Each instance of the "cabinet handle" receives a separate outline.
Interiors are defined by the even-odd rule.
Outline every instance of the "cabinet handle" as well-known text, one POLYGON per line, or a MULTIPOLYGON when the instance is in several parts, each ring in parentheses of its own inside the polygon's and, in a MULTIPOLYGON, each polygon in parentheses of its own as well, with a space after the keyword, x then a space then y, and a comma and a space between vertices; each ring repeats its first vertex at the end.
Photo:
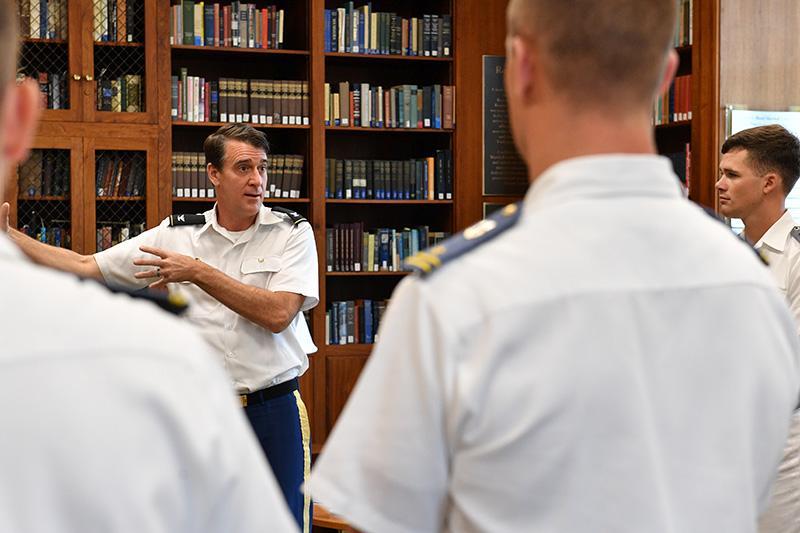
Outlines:
POLYGON ((75 74, 73 74, 73 79, 76 81, 80 81, 81 79, 81 75, 75 74))
POLYGON ((93 81, 93 76, 88 74, 85 76, 86 81, 93 81))

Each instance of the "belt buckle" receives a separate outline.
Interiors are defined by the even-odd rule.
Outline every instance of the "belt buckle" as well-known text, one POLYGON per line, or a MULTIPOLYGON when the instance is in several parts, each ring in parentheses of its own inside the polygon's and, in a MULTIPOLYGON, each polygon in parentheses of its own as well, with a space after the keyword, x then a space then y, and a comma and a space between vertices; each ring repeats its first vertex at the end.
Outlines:
POLYGON ((239 398, 241 403, 241 407, 247 407, 248 404, 247 395, 239 395, 239 398))

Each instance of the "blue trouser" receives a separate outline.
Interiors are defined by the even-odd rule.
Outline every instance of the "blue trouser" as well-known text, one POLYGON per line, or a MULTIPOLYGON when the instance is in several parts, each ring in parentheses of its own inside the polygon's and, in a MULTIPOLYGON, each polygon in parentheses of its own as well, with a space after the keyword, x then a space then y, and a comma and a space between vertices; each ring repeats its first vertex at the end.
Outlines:
POLYGON ((258 439, 286 500, 288 506, 299 526, 301 532, 308 532, 311 528, 311 504, 310 497, 306 497, 301 490, 310 469, 310 432, 307 413, 299 393, 296 391, 258 404, 245 406, 245 412, 258 439))

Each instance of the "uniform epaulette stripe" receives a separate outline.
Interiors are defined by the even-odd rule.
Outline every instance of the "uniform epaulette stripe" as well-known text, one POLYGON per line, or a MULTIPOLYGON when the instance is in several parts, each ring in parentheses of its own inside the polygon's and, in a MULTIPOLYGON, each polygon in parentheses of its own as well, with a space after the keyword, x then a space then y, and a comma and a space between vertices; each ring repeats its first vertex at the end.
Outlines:
POLYGON ((430 272, 432 269, 432 265, 424 261, 423 259, 416 256, 412 256, 405 261, 408 265, 415 267, 425 272, 430 272))
POLYGON ((442 262, 440 258, 433 254, 426 251, 419 251, 415 256, 420 258, 420 259, 428 261, 432 266, 436 267, 441 266, 442 262))

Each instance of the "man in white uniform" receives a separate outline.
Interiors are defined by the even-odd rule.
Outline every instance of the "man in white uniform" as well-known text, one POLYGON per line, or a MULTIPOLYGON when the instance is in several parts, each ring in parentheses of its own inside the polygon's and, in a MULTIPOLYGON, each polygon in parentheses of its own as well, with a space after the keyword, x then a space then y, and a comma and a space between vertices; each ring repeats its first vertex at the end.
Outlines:
POLYGON ((296 213, 266 208, 263 201, 269 145, 264 134, 247 125, 233 124, 224 126, 207 138, 204 145, 210 178, 216 189, 217 204, 203 215, 173 215, 156 227, 102 252, 88 256, 49 246, 14 230, 10 234, 24 252, 37 263, 128 287, 165 287, 182 292, 189 301, 188 320, 196 326, 216 352, 232 378, 242 404, 299 527, 311 526, 310 499, 299 490, 310 468, 310 434, 307 413, 298 391, 298 378, 308 367, 307 354, 316 351, 302 313, 318 304, 317 257, 311 225, 296 213))
MULTIPOLYGON (((800 333, 800 230, 795 230, 796 224, 785 205, 785 200, 800 176, 800 143, 796 137, 779 125, 769 125, 742 131, 730 137, 723 145, 719 179, 716 185, 719 195, 720 212, 727 217, 742 219, 745 225, 744 237, 755 246, 765 258, 780 290, 785 296, 800 333)), ((760 520, 761 533, 800 533, 800 413, 795 413, 789 438, 773 491, 771 504, 760 520)))
POLYGON ((678 63, 671 45, 676 4, 671 0, 511 0, 508 9, 506 84, 512 132, 533 181, 523 203, 469 229, 462 235, 411 260, 423 274, 404 280, 394 294, 376 347, 312 474, 309 486, 314 498, 364 532, 452 532, 752 533, 767 500, 800 386, 798 341, 791 318, 767 271, 746 244, 683 197, 669 160, 656 156, 650 115, 653 97, 668 86, 678 63))
MULTIPOLYGON (((0 374, 0 531, 23 533, 83 533, 94 531, 139 533, 297 531, 293 521, 246 420, 231 393, 226 376, 198 335, 174 318, 146 303, 121 295, 113 296, 100 286, 32 264, 6 236, 7 212, 4 208, 0 224, 0 374)), ((13 166, 24 158, 36 125, 41 96, 35 81, 13 83, 18 36, 14 3, 1 0, 0 11, 0 172, 8 177, 13 166)), ((0 198, 6 184, 0 179, 0 198)))

